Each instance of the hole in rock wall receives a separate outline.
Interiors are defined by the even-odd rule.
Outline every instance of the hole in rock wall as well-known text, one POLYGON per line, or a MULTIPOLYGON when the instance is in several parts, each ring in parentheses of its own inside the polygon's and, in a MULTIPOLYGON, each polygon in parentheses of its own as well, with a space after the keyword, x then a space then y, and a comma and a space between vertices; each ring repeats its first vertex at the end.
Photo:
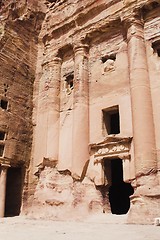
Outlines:
POLYGON ((5 217, 9 217, 18 216, 20 213, 21 204, 22 192, 22 168, 20 167, 10 167, 9 169, 8 167, 7 175, 6 192, 5 210, 5 217))
POLYGON ((73 74, 69 74, 68 76, 67 74, 65 81, 66 81, 68 86, 71 88, 73 88, 73 81, 74 75, 73 74))
POLYGON ((4 96, 6 97, 8 90, 9 87, 8 84, 4 84, 4 96))
POLYGON ((116 159, 105 159, 104 162, 104 170, 105 176, 108 181, 110 185, 109 190, 109 200, 112 214, 118 214, 116 215, 126 214, 130 208, 130 195, 132 195, 134 191, 130 183, 125 183, 123 180, 123 167, 122 160, 118 158, 116 159))
POLYGON ((158 40, 154 42, 153 41, 152 46, 154 53, 156 53, 159 58, 160 56, 160 40, 158 40))
POLYGON ((104 123, 103 129, 106 131, 108 135, 113 134, 119 134, 120 132, 120 124, 119 111, 119 107, 117 106, 112 107, 107 109, 102 110, 103 114, 103 125, 104 123))
POLYGON ((6 100, 1 99, 0 103, 0 107, 5 110, 7 110, 8 105, 8 101, 6 100))
POLYGON ((74 80, 74 74, 72 73, 68 74, 65 76, 65 85, 66 91, 69 95, 71 92, 71 91, 74 87, 73 78, 74 80))
MULTIPOLYGON (((49 7, 53 7, 56 3, 61 3, 61 0, 46 0, 45 3, 46 4, 51 4, 51 6, 49 7)), ((63 3, 63 2, 62 1, 62 3, 63 3)))
POLYGON ((56 3, 58 1, 56 0, 47 0, 47 2, 52 3, 56 3))
POLYGON ((155 9, 159 6, 159 3, 157 1, 153 1, 151 4, 152 8, 155 9))
POLYGON ((102 63, 104 63, 108 60, 112 60, 115 61, 116 59, 116 55, 114 52, 113 54, 107 55, 102 57, 101 59, 102 63))

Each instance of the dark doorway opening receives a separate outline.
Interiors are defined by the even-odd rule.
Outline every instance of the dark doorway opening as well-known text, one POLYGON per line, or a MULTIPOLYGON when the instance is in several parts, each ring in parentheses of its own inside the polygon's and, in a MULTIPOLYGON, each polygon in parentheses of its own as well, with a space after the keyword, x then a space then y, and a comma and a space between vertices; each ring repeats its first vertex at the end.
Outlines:
POLYGON ((109 188, 109 200, 112 214, 116 214, 118 215, 127 213, 130 207, 130 195, 132 195, 134 191, 133 192, 133 188, 130 183, 125 183, 123 180, 123 167, 122 160, 120 159, 113 159, 109 160, 105 160, 104 166, 106 169, 109 165, 110 166, 110 170, 111 171, 105 170, 105 172, 108 175, 105 177, 110 176, 110 182, 111 184, 109 188), (108 174, 109 172, 111 173, 109 174, 108 174))
POLYGON ((7 176, 6 191, 5 211, 5 217, 9 217, 18 216, 20 213, 21 204, 22 192, 22 168, 20 167, 10 167, 12 168, 8 168, 7 176))

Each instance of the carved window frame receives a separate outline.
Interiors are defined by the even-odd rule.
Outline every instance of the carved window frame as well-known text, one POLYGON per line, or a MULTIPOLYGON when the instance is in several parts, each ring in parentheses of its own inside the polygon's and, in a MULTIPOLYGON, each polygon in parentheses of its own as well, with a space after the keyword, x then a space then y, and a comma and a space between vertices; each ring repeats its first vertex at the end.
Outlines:
POLYGON ((120 134, 121 131, 120 126, 120 118, 119 105, 116 105, 111 107, 103 109, 102 110, 102 131, 104 136, 107 135, 115 135, 120 134), (112 119, 111 119, 114 114, 118 114, 118 124, 119 126, 117 128, 118 130, 114 132, 113 130, 112 123, 113 125, 112 119))

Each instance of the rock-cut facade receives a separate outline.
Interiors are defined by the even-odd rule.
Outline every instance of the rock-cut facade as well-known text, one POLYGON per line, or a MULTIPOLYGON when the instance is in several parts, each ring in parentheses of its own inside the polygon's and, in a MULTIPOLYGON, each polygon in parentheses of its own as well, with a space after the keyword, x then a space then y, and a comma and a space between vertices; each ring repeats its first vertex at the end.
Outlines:
POLYGON ((127 214, 128 223, 151 224, 160 217, 160 80, 160 0, 43 0, 39 1, 23 0, 18 1, 8 0, 0 0, 0 7, 0 175, 0 217, 15 216, 23 214, 36 218, 58 219, 62 220, 73 219, 82 219, 95 214, 127 214))

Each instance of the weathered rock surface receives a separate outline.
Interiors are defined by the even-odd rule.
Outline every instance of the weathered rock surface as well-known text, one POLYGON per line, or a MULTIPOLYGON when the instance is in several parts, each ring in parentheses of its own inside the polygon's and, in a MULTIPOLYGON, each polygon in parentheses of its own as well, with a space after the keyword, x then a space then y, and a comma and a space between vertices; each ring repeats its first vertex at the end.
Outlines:
POLYGON ((0 81, 1 99, 7 102, 7 109, 0 108, 0 130, 5 131, 7 134, 5 141, 5 152, 3 156, 11 162, 11 165, 15 165, 19 164, 29 166, 32 140, 32 119, 33 101, 32 103, 33 95, 33 86, 35 78, 35 74, 37 54, 37 48, 38 34, 40 30, 42 21, 44 17, 44 13, 38 9, 36 2, 32 1, 27 2, 25 1, 1 1, 1 7, 0 11, 1 15, 0 26, 0 67, 1 65, 0 74, 1 83, 0 81))
POLYGON ((73 180, 73 178, 68 173, 70 172, 58 172, 56 168, 55 169, 49 168, 45 168, 41 174, 37 185, 32 204, 31 208, 30 208, 28 216, 36 218, 59 219, 63 220, 72 219, 82 219, 90 214, 97 213, 102 213, 105 206, 103 204, 103 198, 100 191, 96 189, 94 183, 90 180, 86 178, 81 182, 73 180), (44 209, 44 211, 41 210, 44 209))

